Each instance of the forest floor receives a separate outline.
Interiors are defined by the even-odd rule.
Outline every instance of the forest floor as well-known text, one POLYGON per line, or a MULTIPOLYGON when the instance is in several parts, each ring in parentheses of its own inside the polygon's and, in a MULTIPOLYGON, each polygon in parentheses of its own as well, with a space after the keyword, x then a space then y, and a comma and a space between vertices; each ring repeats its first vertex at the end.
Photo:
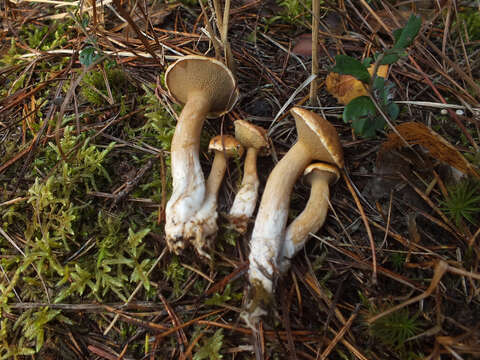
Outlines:
MULTIPOLYGON (((253 333, 240 316, 247 303, 249 238, 255 219, 244 236, 232 229, 226 217, 243 174, 243 160, 231 161, 219 195, 219 229, 210 265, 190 250, 179 256, 168 252, 164 236, 164 208, 171 193, 170 146, 180 108, 164 87, 165 68, 181 55, 196 54, 216 57, 210 31, 220 39, 211 2, 205 0, 203 13, 198 1, 103 0, 94 12, 87 1, 4 0, 0 6, 2 21, 0 42, 0 359, 447 359, 480 359, 480 4, 476 1, 321 1, 319 47, 318 98, 310 100, 312 0, 232 0, 227 30, 240 97, 232 111, 220 118, 207 120, 202 133, 200 159, 207 175, 214 155, 207 151, 210 138, 221 133, 234 134, 234 120, 243 119, 268 129, 273 151, 258 161, 261 193, 270 171, 296 141, 295 122, 287 110, 298 105, 320 114, 335 126, 344 149, 345 165, 341 179, 331 188, 330 208, 326 222, 293 260, 290 270, 278 279, 272 308, 253 333), (399 113, 364 138, 342 119, 344 108, 325 88, 325 77, 332 71, 338 53, 362 60, 383 52, 394 44, 393 30, 404 25, 410 13, 421 15, 422 27, 418 36, 388 71, 388 99, 398 105, 399 113)), ((289 219, 301 213, 309 196, 309 185, 299 180, 292 193, 289 219)))

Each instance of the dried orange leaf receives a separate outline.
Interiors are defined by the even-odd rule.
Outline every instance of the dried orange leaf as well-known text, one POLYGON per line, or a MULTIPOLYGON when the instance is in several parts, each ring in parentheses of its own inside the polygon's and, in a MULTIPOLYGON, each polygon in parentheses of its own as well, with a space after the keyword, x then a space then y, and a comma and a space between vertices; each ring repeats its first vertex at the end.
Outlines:
MULTIPOLYGON (((415 122, 406 122, 395 127, 398 133, 409 145, 420 145, 429 151, 430 156, 436 159, 446 163, 459 170, 465 174, 469 174, 480 178, 480 174, 463 156, 456 148, 440 135, 423 124, 415 122)), ((388 140, 383 143, 380 149, 380 155, 389 150, 400 148, 405 146, 404 142, 396 133, 392 132, 388 134, 388 140)))
MULTIPOLYGON (((326 81, 326 87, 328 92, 336 98, 338 102, 345 105, 355 98, 368 95, 368 91, 363 83, 350 75, 343 75, 332 72, 328 74, 326 81)), ((388 65, 380 65, 377 70, 377 75, 381 77, 386 78, 388 71, 388 65)), ((371 65, 368 69, 369 75, 373 75, 374 65, 371 65)))

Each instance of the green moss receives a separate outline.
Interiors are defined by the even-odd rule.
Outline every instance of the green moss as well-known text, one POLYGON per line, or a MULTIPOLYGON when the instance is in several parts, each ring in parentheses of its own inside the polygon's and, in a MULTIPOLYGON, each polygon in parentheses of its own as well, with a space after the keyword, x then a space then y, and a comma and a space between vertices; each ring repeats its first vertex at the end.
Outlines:
MULTIPOLYGON (((108 104, 109 94, 103 73, 97 67, 95 69, 86 74, 83 78, 80 85, 80 93, 90 104, 98 106, 108 104)), ((116 67, 116 63, 106 63, 104 67, 105 72, 108 83, 114 102, 117 103, 121 102, 122 98, 127 94, 133 90, 131 83, 122 69, 116 67)))
POLYGON ((135 130, 136 136, 141 135, 147 143, 154 145, 164 150, 170 150, 172 139, 175 131, 176 121, 166 110, 164 106, 160 103, 152 90, 145 86, 143 87, 145 94, 141 100, 145 107, 145 117, 148 121, 139 129, 135 130))
POLYGON ((46 25, 39 27, 34 24, 25 25, 20 32, 20 37, 28 44, 30 48, 46 51, 62 47, 67 43, 68 39, 67 31, 72 24, 72 21, 68 20, 67 21, 57 22, 53 22, 50 27, 46 25), (53 31, 49 29, 56 29, 53 31))
POLYGON ((164 272, 165 278, 172 283, 173 287, 173 295, 176 297, 180 296, 182 292, 182 287, 187 279, 187 275, 190 271, 184 268, 179 262, 177 257, 173 256, 171 261, 164 272))
POLYGON ((477 8, 464 8, 458 15, 458 19, 456 25, 461 25, 456 29, 462 34, 464 34, 464 29, 466 29, 468 34, 469 41, 475 41, 480 40, 480 13, 477 8))
MULTIPOLYGON (((270 17, 262 18, 265 25, 265 31, 268 31, 268 27, 274 23, 280 22, 292 25, 297 25, 305 28, 309 28, 312 21, 311 11, 312 7, 312 0, 276 0, 276 2, 282 9, 280 14, 270 17)), ((255 32, 249 36, 252 41, 256 36, 255 32)))
POLYGON ((200 347, 194 352, 193 360, 205 360, 203 359, 218 360, 224 357, 219 353, 223 345, 223 340, 224 336, 223 333, 223 329, 218 329, 211 337, 202 339, 202 343, 200 347))
POLYGON ((210 298, 205 301, 205 304, 211 306, 220 306, 232 300, 241 300, 243 296, 242 292, 238 293, 233 293, 231 288, 231 284, 227 284, 224 290, 223 294, 216 293, 210 298))

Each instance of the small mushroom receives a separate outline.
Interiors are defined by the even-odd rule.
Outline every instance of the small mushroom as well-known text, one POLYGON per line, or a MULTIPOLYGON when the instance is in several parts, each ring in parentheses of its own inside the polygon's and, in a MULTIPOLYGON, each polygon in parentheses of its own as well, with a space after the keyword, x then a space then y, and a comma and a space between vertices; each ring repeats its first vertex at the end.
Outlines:
POLYGON ((251 300, 244 315, 246 321, 251 327, 265 312, 263 307, 269 303, 273 289, 273 279, 274 272, 278 267, 278 262, 282 248, 282 243, 285 237, 285 227, 287 219, 291 192, 296 181, 311 161, 315 160, 337 165, 338 167, 343 168, 343 152, 338 135, 331 123, 314 113, 304 109, 296 107, 291 109, 291 113, 295 119, 298 136, 298 140, 293 146, 277 164, 268 178, 259 208, 252 234, 249 259, 249 280, 251 287, 251 300))
POLYGON ((315 163, 310 165, 305 169, 304 174, 306 180, 311 186, 310 196, 304 209, 292 222, 287 228, 282 251, 279 262, 279 268, 281 272, 285 272, 290 267, 290 260, 304 245, 308 237, 308 233, 315 233, 321 228, 325 221, 328 209, 329 189, 329 185, 335 183, 340 178, 340 173, 337 167, 333 165, 324 163, 315 163))
POLYGON ((205 181, 199 159, 200 134, 206 117, 210 118, 219 117, 232 109, 238 97, 235 78, 229 69, 223 64, 217 60, 202 56, 190 55, 180 59, 168 67, 165 76, 165 82, 170 95, 179 103, 185 104, 178 120, 171 146, 171 162, 173 186, 173 193, 166 206, 166 221, 165 230, 167 244, 170 250, 178 254, 185 246, 185 226, 197 212, 203 204, 205 195, 205 181))
POLYGON ((266 130, 260 127, 243 120, 237 120, 235 123, 235 137, 247 150, 242 181, 240 188, 236 195, 232 206, 229 213, 229 219, 235 229, 241 233, 246 233, 248 222, 254 212, 258 195, 259 181, 257 173, 257 156, 264 150, 268 150, 269 145, 266 130))
POLYGON ((227 135, 221 135, 213 137, 209 144, 209 150, 215 153, 210 173, 206 183, 206 190, 205 199, 201 207, 190 222, 186 226, 186 236, 193 239, 193 244, 198 254, 209 259, 210 257, 206 250, 211 248, 211 243, 216 234, 218 229, 217 222, 218 215, 217 210, 217 200, 219 189, 224 177, 227 166, 228 159, 233 156, 241 157, 244 152, 244 148, 233 136, 227 135))

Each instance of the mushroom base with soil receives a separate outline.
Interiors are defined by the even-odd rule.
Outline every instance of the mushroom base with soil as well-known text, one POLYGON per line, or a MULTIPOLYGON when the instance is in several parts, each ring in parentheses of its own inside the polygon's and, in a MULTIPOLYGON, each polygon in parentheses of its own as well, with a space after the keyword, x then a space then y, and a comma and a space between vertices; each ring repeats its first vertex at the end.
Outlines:
POLYGON ((205 199, 197 213, 193 217, 185 226, 185 236, 188 241, 192 243, 197 253, 204 258, 211 259, 209 252, 213 247, 213 242, 218 230, 217 220, 218 216, 217 209, 217 201, 218 193, 226 171, 228 159, 233 156, 242 156, 244 151, 242 145, 231 136, 227 135, 213 137, 209 145, 209 149, 215 152, 214 160, 206 184, 206 190, 205 199))

